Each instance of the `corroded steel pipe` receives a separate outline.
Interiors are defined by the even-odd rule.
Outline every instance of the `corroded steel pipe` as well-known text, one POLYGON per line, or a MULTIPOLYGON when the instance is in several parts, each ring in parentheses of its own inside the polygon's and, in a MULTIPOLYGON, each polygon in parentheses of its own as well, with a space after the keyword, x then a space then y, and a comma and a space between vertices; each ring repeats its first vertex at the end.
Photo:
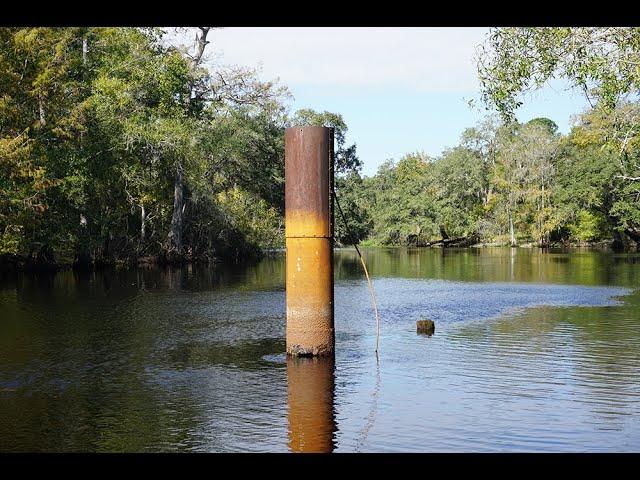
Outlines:
POLYGON ((337 429, 334 412, 334 358, 330 356, 314 358, 299 358, 291 357, 287 359, 288 405, 289 448, 291 452, 310 453, 332 453, 335 443, 334 435, 337 429))
POLYGON ((296 356, 334 355, 333 260, 333 212, 330 192, 333 180, 333 129, 322 127, 291 127, 285 131, 285 225, 286 247, 286 284, 287 324, 286 333, 287 353, 296 356))

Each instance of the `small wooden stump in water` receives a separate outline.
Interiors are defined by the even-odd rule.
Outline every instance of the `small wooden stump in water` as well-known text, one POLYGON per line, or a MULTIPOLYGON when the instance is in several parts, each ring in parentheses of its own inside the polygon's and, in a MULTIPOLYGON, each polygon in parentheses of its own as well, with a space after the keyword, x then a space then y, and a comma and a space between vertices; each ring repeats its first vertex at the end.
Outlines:
POLYGON ((434 334, 435 330, 435 324, 432 320, 428 319, 424 319, 422 320, 418 320, 416 326, 417 324, 417 333, 421 334, 425 334, 430 336, 434 334))

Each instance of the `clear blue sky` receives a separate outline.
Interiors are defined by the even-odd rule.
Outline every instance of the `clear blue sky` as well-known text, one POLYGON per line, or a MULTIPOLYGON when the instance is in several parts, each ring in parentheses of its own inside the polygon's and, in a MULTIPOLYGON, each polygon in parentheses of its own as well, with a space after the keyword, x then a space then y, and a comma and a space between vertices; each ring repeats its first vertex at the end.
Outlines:
MULTIPOLYGON (((488 32, 488 28, 270 28, 226 28, 213 31, 210 35, 210 64, 231 64, 260 67, 260 77, 265 80, 279 79, 294 94, 290 109, 308 108, 331 111, 342 114, 349 128, 347 141, 357 143, 358 153, 364 164, 363 173, 371 176, 387 158, 399 158, 407 152, 422 151, 436 157, 446 148, 455 145, 464 129, 471 126, 488 112, 469 109, 466 101, 478 98, 479 90, 473 59, 476 47, 488 32)), ((564 134, 569 130, 572 116, 586 109, 587 101, 580 93, 567 91, 561 83, 557 82, 525 98, 525 105, 517 112, 518 120, 525 121, 542 115, 555 121, 564 134)))

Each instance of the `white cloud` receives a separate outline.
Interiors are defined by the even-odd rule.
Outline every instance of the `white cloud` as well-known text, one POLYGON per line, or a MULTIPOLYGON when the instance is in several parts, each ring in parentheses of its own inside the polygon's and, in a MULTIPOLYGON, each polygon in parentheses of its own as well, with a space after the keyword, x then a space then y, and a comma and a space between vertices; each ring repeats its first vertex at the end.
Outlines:
POLYGON ((316 86, 354 88, 387 87, 425 92, 465 92, 476 91, 478 87, 473 58, 476 45, 482 41, 487 28, 345 28, 296 27, 238 28, 215 29, 209 34, 210 48, 214 54, 210 61, 215 63, 262 67, 261 78, 266 79, 279 78, 287 86, 316 86))

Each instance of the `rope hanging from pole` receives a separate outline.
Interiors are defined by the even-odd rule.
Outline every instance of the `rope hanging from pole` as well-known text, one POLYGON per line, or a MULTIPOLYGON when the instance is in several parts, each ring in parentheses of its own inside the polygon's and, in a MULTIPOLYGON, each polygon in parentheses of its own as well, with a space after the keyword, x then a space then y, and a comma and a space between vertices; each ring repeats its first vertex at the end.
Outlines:
MULTIPOLYGON (((363 256, 358 246, 357 240, 354 240, 353 245, 355 248, 361 262, 368 284, 373 308, 376 320, 376 357, 378 356, 379 348, 380 324, 376 301, 375 293, 368 272, 363 256)), ((332 193, 336 203, 339 212, 348 234, 355 239, 350 230, 345 216, 340 204, 335 189, 335 187, 332 183, 332 193)))

